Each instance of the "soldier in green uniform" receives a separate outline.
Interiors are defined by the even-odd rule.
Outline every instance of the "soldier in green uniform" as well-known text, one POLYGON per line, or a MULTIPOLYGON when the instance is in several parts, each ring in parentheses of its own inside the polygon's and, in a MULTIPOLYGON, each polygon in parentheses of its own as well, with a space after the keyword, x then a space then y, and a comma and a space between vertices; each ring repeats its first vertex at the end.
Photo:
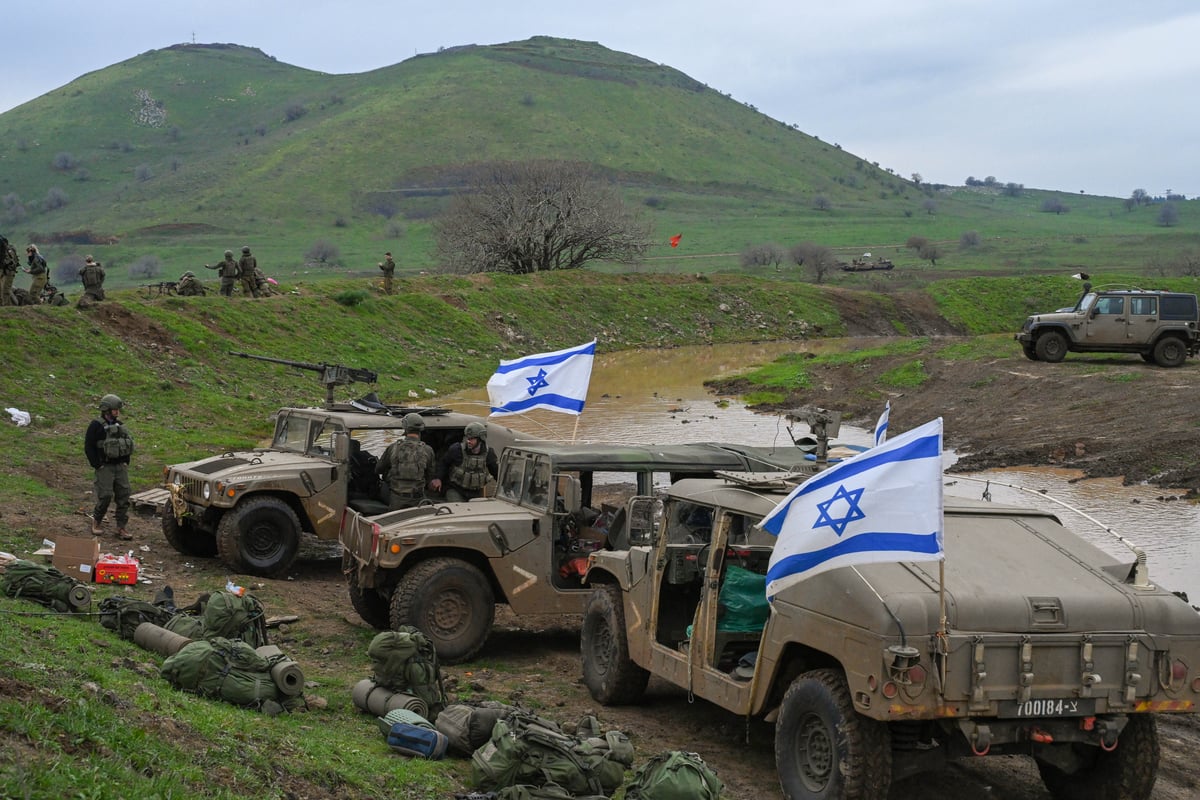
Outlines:
POLYGON ((123 405, 122 399, 113 394, 105 394, 99 402, 100 418, 90 422, 85 434, 84 452, 94 471, 95 504, 92 516, 92 535, 102 535, 102 522, 110 504, 115 500, 116 506, 117 537, 124 540, 133 539, 127 528, 129 516, 131 489, 128 474, 128 468, 134 447, 132 437, 118 418, 123 405))
POLYGON ((248 246, 243 246, 241 257, 238 262, 243 293, 256 298, 260 296, 256 277, 257 263, 248 246))
POLYGON ((48 281, 49 272, 46 260, 40 253, 36 245, 30 243, 26 249, 28 266, 23 270, 31 275, 31 282, 29 293, 31 297, 36 298, 35 302, 39 302, 44 288, 48 281))
POLYGON ((497 458, 494 451, 486 445, 486 426, 480 422, 472 422, 465 427, 463 440, 450 446, 438 463, 437 476, 432 483, 433 491, 443 491, 448 502, 463 502, 481 496, 489 480, 497 475, 497 458))
POLYGON ((395 262, 391 252, 385 252, 385 260, 378 265, 383 274, 383 290, 384 294, 389 295, 393 294, 394 282, 395 262))
POLYGON ((176 291, 179 296, 204 296, 206 291, 201 283, 192 271, 186 271, 178 280, 176 286, 176 291))
POLYGON ((53 285, 47 284, 43 289, 41 297, 41 303, 53 306, 64 306, 69 304, 66 296, 53 285))
POLYGON ((379 460, 380 476, 389 487, 390 511, 416 506, 425 498, 425 489, 434 481, 435 457, 432 448, 420 439, 425 426, 423 419, 417 413, 409 413, 403 417, 401 424, 404 431, 404 437, 390 445, 379 460))
POLYGON ((0 235, 0 306, 17 305, 13 292, 13 280, 20 266, 18 256, 14 246, 4 237, 0 235))
POLYGON ((232 250, 226 250, 224 254, 224 260, 216 266, 204 265, 206 269, 217 269, 220 280, 220 295, 231 298, 234 285, 241 273, 238 262, 234 260, 232 250))
POLYGON ((101 301, 105 299, 105 294, 103 286, 106 274, 100 262, 94 260, 93 256, 89 255, 85 257, 85 264, 78 272, 84 288, 84 295, 96 301, 101 301))

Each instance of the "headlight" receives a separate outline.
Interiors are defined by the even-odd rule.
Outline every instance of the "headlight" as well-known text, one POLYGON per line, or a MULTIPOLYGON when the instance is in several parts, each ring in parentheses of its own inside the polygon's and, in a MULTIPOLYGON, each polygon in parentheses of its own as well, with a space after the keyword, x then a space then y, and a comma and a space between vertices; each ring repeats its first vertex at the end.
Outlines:
POLYGON ((211 497, 212 492, 211 483, 205 482, 202 487, 202 496, 205 501, 208 501, 211 497))

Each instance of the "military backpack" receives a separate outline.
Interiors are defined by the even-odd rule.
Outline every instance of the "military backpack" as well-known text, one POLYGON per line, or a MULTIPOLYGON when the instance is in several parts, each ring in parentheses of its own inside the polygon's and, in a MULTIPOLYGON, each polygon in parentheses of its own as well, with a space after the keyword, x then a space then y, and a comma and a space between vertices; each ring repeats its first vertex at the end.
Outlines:
POLYGON ((625 797, 629 800, 717 800, 724 786, 713 770, 695 753, 679 751, 668 751, 654 756, 636 772, 632 781, 626 788, 625 797))
POLYGON ((99 622, 104 627, 117 632, 121 639, 132 641, 137 627, 143 623, 150 623, 164 628, 175 614, 159 606, 134 598, 116 595, 106 598, 99 604, 99 622))
POLYGON ((431 641, 417 628, 410 626, 401 626, 396 630, 384 631, 375 636, 368 649, 374 672, 374 680, 377 684, 393 691, 410 694, 423 700, 428 708, 428 719, 435 723, 439 713, 448 705, 436 651, 431 641))

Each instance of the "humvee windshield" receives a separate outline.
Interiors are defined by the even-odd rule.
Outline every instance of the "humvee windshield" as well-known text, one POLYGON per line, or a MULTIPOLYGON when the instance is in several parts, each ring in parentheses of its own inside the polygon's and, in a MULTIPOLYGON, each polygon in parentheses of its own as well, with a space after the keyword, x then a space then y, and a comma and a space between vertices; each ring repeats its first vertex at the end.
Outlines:
POLYGON ((277 420, 275 433, 272 443, 273 449, 302 453, 308 450, 310 422, 309 418, 284 415, 277 420))

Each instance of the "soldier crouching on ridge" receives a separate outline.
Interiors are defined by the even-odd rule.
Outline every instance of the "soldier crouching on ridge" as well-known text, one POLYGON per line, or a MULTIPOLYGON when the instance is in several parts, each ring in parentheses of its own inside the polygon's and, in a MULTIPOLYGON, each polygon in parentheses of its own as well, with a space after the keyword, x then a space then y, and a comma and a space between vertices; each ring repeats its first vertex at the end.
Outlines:
POLYGON ((127 529, 130 505, 131 489, 128 474, 128 468, 134 447, 132 437, 118 418, 123 405, 121 398, 113 394, 106 394, 99 401, 100 418, 92 421, 86 430, 84 448, 86 457, 94 470, 95 505, 92 516, 92 535, 102 535, 102 522, 110 504, 115 499, 116 504, 115 517, 118 528, 117 535, 120 539, 128 540, 133 538, 127 529))
POLYGON ((101 301, 105 299, 105 293, 103 287, 106 274, 100 262, 96 261, 91 255, 86 255, 84 266, 78 271, 84 288, 84 298, 89 298, 94 301, 101 301))
POLYGON ((231 297, 236 282, 241 273, 238 262, 234 260, 232 250, 226 250, 224 254, 224 260, 216 266, 204 265, 205 269, 217 269, 220 280, 220 295, 227 297, 231 297))
POLYGON ((176 291, 179 296, 204 296, 206 291, 201 283, 192 271, 186 271, 178 280, 176 286, 176 291))

